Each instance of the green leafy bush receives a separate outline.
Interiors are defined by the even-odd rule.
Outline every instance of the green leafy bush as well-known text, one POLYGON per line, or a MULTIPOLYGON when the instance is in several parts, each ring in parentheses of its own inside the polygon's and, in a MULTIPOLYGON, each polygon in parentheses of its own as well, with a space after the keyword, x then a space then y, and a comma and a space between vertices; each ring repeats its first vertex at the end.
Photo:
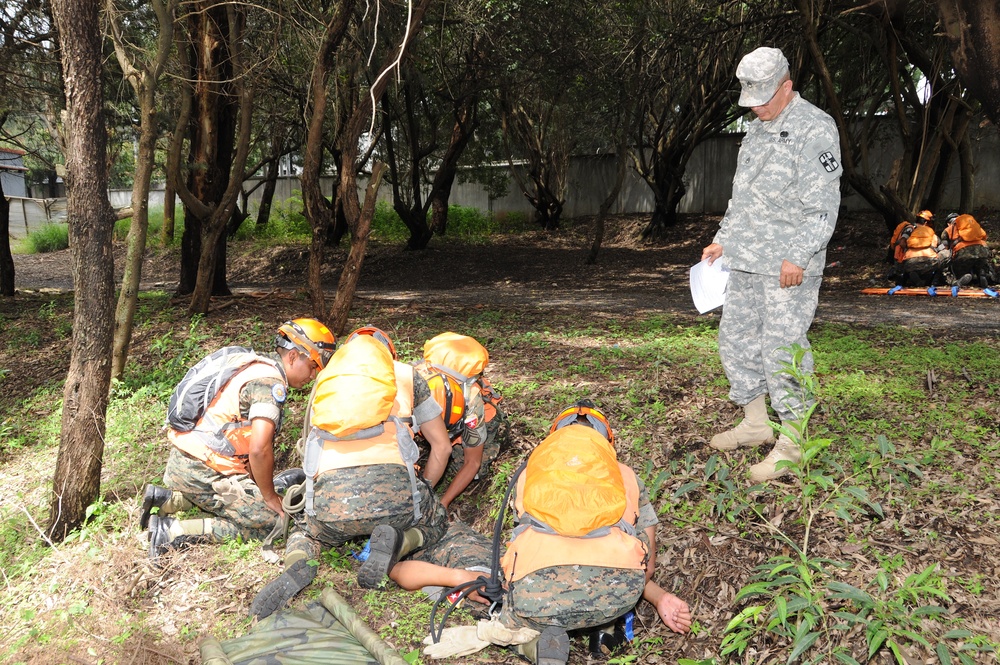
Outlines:
POLYGON ((273 203, 267 223, 258 227, 255 213, 251 214, 240 226, 235 235, 237 240, 283 240, 308 241, 311 236, 311 227, 304 214, 304 205, 300 191, 296 190, 289 199, 273 203))
POLYGON ((68 223, 54 223, 45 225, 38 230, 30 233, 21 243, 18 253, 28 254, 53 252, 65 249, 69 247, 68 234, 68 223))

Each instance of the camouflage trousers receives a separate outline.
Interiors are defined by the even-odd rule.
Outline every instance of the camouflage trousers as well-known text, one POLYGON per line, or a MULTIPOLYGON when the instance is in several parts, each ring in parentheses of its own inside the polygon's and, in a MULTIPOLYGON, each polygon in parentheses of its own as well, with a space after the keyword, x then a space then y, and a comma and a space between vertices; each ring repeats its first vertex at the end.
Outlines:
POLYGON ((180 492, 195 505, 216 517, 212 522, 212 539, 218 541, 240 537, 246 540, 263 540, 275 526, 278 516, 265 503, 255 482, 245 475, 224 476, 201 462, 172 447, 163 477, 164 484, 169 489, 180 492))
POLYGON ((997 283, 997 275, 993 264, 991 251, 988 247, 981 245, 973 245, 957 251, 951 261, 951 269, 956 280, 966 274, 971 274, 974 278, 970 286, 981 287, 980 277, 989 285, 997 283))
MULTIPOLYGON (((570 630, 600 627, 618 618, 634 607, 641 597, 645 584, 645 571, 574 565, 546 567, 508 585, 500 619, 507 628, 528 627, 541 631, 547 626, 558 626, 570 630)), ((437 544, 415 555, 413 559, 442 566, 470 569, 477 566, 491 567, 491 540, 457 519, 437 544)))
POLYGON ((811 397, 803 395, 802 387, 783 368, 792 358, 787 347, 797 343, 807 350, 800 366, 803 373, 812 373, 813 359, 806 334, 814 319, 822 276, 804 276, 801 286, 780 289, 778 276, 754 274, 735 270, 730 274, 720 326, 718 343, 721 361, 730 386, 729 398, 742 407, 766 392, 771 396, 771 405, 783 422, 795 420, 812 404, 811 397))
POLYGON ((336 547, 350 540, 369 537, 376 526, 386 524, 403 529, 416 528, 422 533, 425 547, 432 545, 442 537, 448 526, 447 513, 434 491, 422 478, 417 481, 421 518, 415 522, 411 481, 406 469, 403 465, 383 464, 331 470, 320 474, 314 485, 314 517, 302 512, 293 515, 296 527, 326 547, 336 547))
MULTIPOLYGON (((498 410, 497 416, 486 425, 487 437, 484 445, 483 456, 476 479, 483 480, 488 478, 492 463, 497 457, 502 447, 506 445, 509 434, 509 424, 507 420, 507 416, 498 410)), ((458 472, 464 464, 464 447, 460 445, 454 445, 451 456, 445 474, 452 476, 458 472)))

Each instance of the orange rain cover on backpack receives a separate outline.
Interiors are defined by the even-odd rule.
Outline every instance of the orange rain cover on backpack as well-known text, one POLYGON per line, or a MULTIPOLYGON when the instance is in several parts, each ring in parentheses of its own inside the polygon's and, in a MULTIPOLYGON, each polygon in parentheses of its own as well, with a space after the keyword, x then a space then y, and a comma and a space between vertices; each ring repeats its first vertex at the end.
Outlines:
POLYGON ((389 417, 396 394, 396 379, 392 356, 384 345, 373 336, 359 336, 339 348, 325 368, 318 374, 311 406, 310 424, 339 437, 348 436, 361 430, 381 424, 389 417))
POLYGON ((555 431, 539 444, 529 457, 524 474, 524 493, 521 501, 524 511, 553 529, 560 535, 577 537, 584 536, 599 528, 616 525, 623 517, 627 504, 626 491, 614 450, 607 440, 595 430, 584 425, 571 425, 555 431))
POLYGON ((986 240, 987 234, 975 218, 968 214, 962 214, 954 220, 955 230, 958 237, 967 244, 979 244, 986 240))
POLYGON ((471 378, 476 376, 484 371, 489 361, 489 356, 485 347, 472 337, 462 335, 452 332, 445 332, 427 341, 424 346, 423 357, 428 362, 457 372, 466 377, 471 378))
POLYGON ((928 225, 921 224, 915 226, 906 242, 907 250, 921 250, 930 248, 934 246, 935 231, 928 225))

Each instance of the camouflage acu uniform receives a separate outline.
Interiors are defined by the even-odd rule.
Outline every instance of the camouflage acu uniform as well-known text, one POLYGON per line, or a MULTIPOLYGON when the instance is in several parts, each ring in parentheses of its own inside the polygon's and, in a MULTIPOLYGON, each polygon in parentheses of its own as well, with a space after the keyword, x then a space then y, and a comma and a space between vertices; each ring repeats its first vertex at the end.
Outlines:
MULTIPOLYGON (((826 248, 836 223, 840 200, 839 180, 841 175, 838 132, 831 117, 795 93, 786 108, 771 122, 752 121, 740 148, 731 201, 713 242, 720 244, 731 271, 719 333, 720 356, 731 386, 730 399, 743 406, 767 391, 772 397, 772 406, 783 420, 794 420, 805 405, 787 396, 801 393, 786 373, 774 374, 790 356, 777 350, 797 343, 809 350, 806 333, 814 317, 826 256, 826 248), (805 270, 802 285, 781 289, 778 279, 783 259, 805 270)), ((812 370, 812 356, 807 352, 801 368, 808 373, 812 370)))
POLYGON ((503 427, 503 414, 498 411, 497 416, 487 423, 485 413, 485 406, 481 395, 477 390, 468 401, 467 408, 467 420, 470 413, 476 420, 476 427, 468 429, 463 435, 461 445, 454 445, 447 469, 448 474, 453 475, 459 471, 464 464, 464 449, 484 446, 482 460, 476 478, 480 479, 485 476, 499 453, 501 445, 501 431, 503 427))
MULTIPOLYGON (((216 517, 212 522, 212 537, 219 541, 239 537, 246 539, 263 540, 273 528, 278 517, 265 503, 255 482, 246 474, 226 476, 175 448, 171 448, 163 478, 165 487, 180 492, 198 507, 216 517)), ((275 422, 275 435, 281 430, 286 386, 282 380, 275 378, 255 380, 247 383, 240 392, 240 414, 249 421, 260 416, 275 422)), ((280 357, 275 354, 262 354, 276 361, 282 367, 280 357)))
MULTIPOLYGON (((417 478, 421 519, 415 524, 411 483, 406 467, 396 464, 379 464, 330 470, 319 475, 314 484, 314 502, 315 516, 309 516, 302 512, 293 516, 296 526, 312 538, 328 547, 337 546, 349 540, 369 536, 377 525, 388 524, 403 529, 415 527, 423 534, 425 547, 434 543, 442 536, 447 528, 447 514, 436 494, 425 480, 417 478)), ((414 396, 413 419, 418 424, 440 417, 442 409, 432 398, 425 380, 414 372, 413 388, 414 396)))
MULTIPOLYGON (((512 628, 527 626, 539 630, 549 625, 558 626, 571 630, 601 626, 624 614, 640 600, 645 584, 645 571, 591 566, 567 565, 546 568, 527 575, 513 584, 508 584, 500 619, 505 625, 512 628)), ((454 521, 438 544, 415 555, 414 559, 442 566, 471 569, 477 566, 491 566, 491 540, 459 521, 454 521)), ((639 539, 649 547, 645 529, 658 523, 655 511, 649 500, 648 492, 642 480, 638 478, 640 515, 636 528, 639 539)), ((585 541, 581 540, 581 547, 585 547, 585 541)))

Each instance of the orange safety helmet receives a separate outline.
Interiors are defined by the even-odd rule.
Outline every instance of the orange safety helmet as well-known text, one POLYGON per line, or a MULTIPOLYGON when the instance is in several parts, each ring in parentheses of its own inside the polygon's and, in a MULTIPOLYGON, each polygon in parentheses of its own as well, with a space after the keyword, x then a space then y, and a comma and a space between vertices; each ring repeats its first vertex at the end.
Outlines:
POLYGON ((371 326, 367 326, 356 329, 349 335, 345 343, 349 342, 359 336, 364 335, 373 337, 387 347, 393 359, 397 360, 398 356, 394 345, 390 337, 382 330, 376 327, 371 326))
POLYGON ((562 411, 553 422, 549 434, 569 425, 576 423, 579 417, 584 417, 590 426, 606 438, 610 444, 614 447, 614 434, 607 418, 596 406, 592 401, 584 399, 579 401, 562 411))
POLYGON ((918 219, 922 219, 929 223, 934 219, 934 214, 929 210, 921 210, 917 215, 918 219))
POLYGON ((324 368, 334 353, 336 344, 335 336, 326 326, 316 319, 308 318, 300 318, 284 322, 279 328, 275 340, 276 347, 299 351, 315 362, 319 371, 324 368))

